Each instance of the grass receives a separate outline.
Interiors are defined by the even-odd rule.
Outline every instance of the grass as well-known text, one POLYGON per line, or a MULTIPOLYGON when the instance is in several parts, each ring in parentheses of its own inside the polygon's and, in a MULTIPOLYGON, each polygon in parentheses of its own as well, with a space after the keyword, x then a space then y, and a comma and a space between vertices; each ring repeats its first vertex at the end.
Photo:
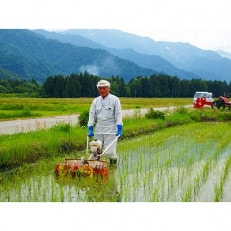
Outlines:
POLYGON ((0 150, 0 164, 1 168, 11 168, 15 166, 21 165, 23 163, 32 163, 42 158, 51 158, 58 155, 63 156, 71 152, 83 150, 86 145, 85 143, 86 137, 86 128, 77 127, 73 127, 68 124, 59 124, 48 130, 42 129, 38 131, 26 133, 22 133, 11 135, 2 136, 2 138, 0 141, 1 145, 0 150))
MULTIPOLYGON (((93 98, 22 98, 13 96, 7 97, 4 95, 0 95, 0 121, 5 120, 23 118, 31 118, 52 116, 56 115, 60 115, 79 114, 85 111, 89 110, 93 98)), ((135 109, 156 107, 181 106, 189 104, 192 104, 192 99, 168 98, 121 98, 122 109, 135 109)))

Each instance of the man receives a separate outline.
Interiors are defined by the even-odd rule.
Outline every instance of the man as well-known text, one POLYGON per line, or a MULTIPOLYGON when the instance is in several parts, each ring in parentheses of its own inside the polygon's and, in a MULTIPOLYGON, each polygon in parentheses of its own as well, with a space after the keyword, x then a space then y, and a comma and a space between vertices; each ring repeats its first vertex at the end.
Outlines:
POLYGON ((90 109, 89 113, 88 130, 88 137, 94 137, 94 139, 102 141, 104 147, 106 150, 108 146, 109 147, 106 153, 110 160, 110 164, 117 164, 117 159, 118 159, 116 151, 117 141, 116 137, 120 137, 122 134, 122 129, 123 125, 122 120, 122 113, 121 106, 119 98, 114 95, 110 94, 110 83, 105 80, 100 80, 96 85, 98 90, 99 96, 93 100, 90 109), (95 125, 95 131, 93 134, 93 128, 95 125))

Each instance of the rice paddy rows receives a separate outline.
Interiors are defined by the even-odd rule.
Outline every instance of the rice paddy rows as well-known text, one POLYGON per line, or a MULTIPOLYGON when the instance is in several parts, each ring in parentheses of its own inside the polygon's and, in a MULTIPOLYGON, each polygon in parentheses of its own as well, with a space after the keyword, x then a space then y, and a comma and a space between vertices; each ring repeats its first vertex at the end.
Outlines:
POLYGON ((94 178, 77 178, 73 179, 69 178, 62 178, 56 179, 53 173, 54 165, 61 159, 55 159, 48 161, 42 160, 36 165, 30 166, 26 169, 18 169, 17 172, 9 174, 2 174, 0 180, 0 201, 104 201, 141 202, 174 202, 231 201, 230 191, 231 189, 231 142, 229 138, 230 128, 230 123, 191 123, 193 124, 184 125, 161 130, 149 135, 141 136, 137 138, 120 140, 118 144, 119 164, 117 169, 110 169, 109 178, 105 180, 94 178))

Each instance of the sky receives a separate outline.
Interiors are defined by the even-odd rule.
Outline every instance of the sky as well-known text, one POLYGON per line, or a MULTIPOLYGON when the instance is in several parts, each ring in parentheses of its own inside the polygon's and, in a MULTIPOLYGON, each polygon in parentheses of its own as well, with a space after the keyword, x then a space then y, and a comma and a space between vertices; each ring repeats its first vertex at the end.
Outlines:
MULTIPOLYGON (((0 15, 0 29, 7 29, 20 28, 29 29, 44 29, 49 30, 60 29, 116 29, 146 37, 150 37, 156 41, 187 42, 200 48, 214 50, 221 49, 231 53, 231 17, 229 0, 122 0, 1 0, 0 15)), ((115 222, 109 230, 117 230, 116 227, 129 229, 143 228, 143 224, 152 224, 151 228, 145 230, 153 230, 157 222, 159 231, 178 230, 178 231, 185 230, 186 226, 188 231, 195 230, 208 230, 212 231, 223 230, 229 230, 224 227, 229 219, 223 216, 219 218, 218 213, 223 210, 223 207, 213 212, 210 208, 203 210, 205 203, 197 211, 197 207, 194 203, 190 204, 190 208, 182 213, 176 206, 177 212, 173 211, 176 204, 169 203, 167 209, 161 206, 164 204, 153 205, 162 211, 166 210, 167 215, 162 218, 158 216, 158 211, 153 216, 154 208, 152 207, 147 209, 147 204, 141 204, 143 214, 139 214, 135 208, 128 211, 126 209, 118 210, 118 206, 114 209, 118 212, 115 214, 109 210, 109 214, 104 214, 93 209, 93 212, 89 211, 81 204, 81 209, 75 204, 74 211, 69 212, 69 208, 65 209, 59 213, 54 204, 47 203, 45 208, 39 215, 35 212, 40 208, 38 204, 23 215, 28 217, 36 223, 32 225, 34 230, 39 230, 42 223, 37 222, 32 218, 37 218, 44 213, 43 217, 54 222, 47 225, 53 230, 64 230, 63 224, 69 224, 70 218, 63 215, 66 214, 71 215, 71 222, 78 221, 79 211, 83 211, 87 220, 82 219, 87 222, 85 224, 86 230, 90 220, 94 218, 89 227, 96 230, 93 226, 95 221, 96 225, 100 226, 99 219, 106 215, 110 223, 111 219, 115 218, 115 222), (52 212, 57 216, 49 219, 51 214, 47 207, 55 208, 52 212), (123 220, 124 225, 115 225, 118 218, 123 220), (201 224, 195 221, 203 220, 201 224), (169 205, 173 206, 169 211, 169 205), (185 227, 184 223, 185 219, 187 223, 185 227), (136 228, 132 223, 138 225, 136 228), (193 222, 190 220, 193 216, 193 222), (165 222, 167 218, 169 223, 165 222), (76 213, 76 217, 72 216, 76 213)), ((15 228, 16 228, 22 219, 20 215, 21 210, 12 210, 11 206, 1 211, 0 209, 1 218, 3 214, 11 214, 4 221, 14 225, 11 221, 11 217, 19 218, 15 228)), ((73 223, 73 228, 79 229, 77 224, 73 223)), ((21 203, 15 205, 21 207, 21 203)), ((101 224, 105 226, 105 221, 101 224)), ((106 223, 107 226, 111 224, 106 223)))
POLYGON ((0 28, 15 28, 38 29, 72 29, 76 28, 89 29, 117 29, 142 36, 149 37, 157 41, 182 42, 187 42, 200 48, 215 50, 221 49, 231 53, 231 17, 229 4, 230 0, 137 0, 19 0, 2 0, 0 11, 0 28))

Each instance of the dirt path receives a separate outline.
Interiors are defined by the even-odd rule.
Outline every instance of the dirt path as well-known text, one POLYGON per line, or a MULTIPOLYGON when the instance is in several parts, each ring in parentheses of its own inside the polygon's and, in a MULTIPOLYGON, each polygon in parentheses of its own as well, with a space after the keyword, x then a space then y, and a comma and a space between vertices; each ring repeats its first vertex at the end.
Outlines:
POLYGON ((16 133, 32 131, 38 129, 46 129, 60 123, 68 123, 73 124, 71 125, 77 124, 78 119, 77 115, 68 115, 64 116, 59 116, 43 118, 30 119, 20 120, 4 121, 0 122, 0 134, 12 134, 16 133))
MULTIPOLYGON (((69 123, 72 125, 76 125, 78 122, 78 116, 79 115, 75 114, 74 115, 70 115, 58 116, 43 118, 30 119, 18 120, 4 121, 0 122, 0 134, 11 134, 25 132, 33 131, 37 129, 47 129, 51 127, 60 123, 65 123, 65 124, 69 123)), ((132 109, 128 110, 123 110, 123 117, 127 117, 137 115, 143 115, 149 110, 147 109, 132 109)), ((171 107, 167 108, 165 107, 163 108, 155 108, 158 110, 163 110, 169 109, 167 110, 171 110, 175 107, 171 107)))

